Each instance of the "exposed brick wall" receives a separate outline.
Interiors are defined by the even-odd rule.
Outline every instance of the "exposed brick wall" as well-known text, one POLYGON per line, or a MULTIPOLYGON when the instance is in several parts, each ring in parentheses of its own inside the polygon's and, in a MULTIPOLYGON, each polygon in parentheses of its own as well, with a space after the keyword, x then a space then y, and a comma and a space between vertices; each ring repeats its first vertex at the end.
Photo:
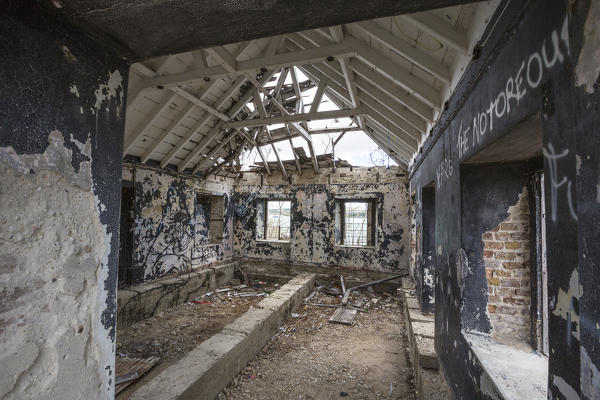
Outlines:
POLYGON ((483 255, 488 285, 488 311, 493 329, 492 336, 497 341, 509 344, 530 343, 530 306, 531 298, 530 281, 529 212, 527 188, 524 187, 517 203, 508 210, 509 214, 508 218, 493 229, 484 233, 482 237, 484 245, 483 255))

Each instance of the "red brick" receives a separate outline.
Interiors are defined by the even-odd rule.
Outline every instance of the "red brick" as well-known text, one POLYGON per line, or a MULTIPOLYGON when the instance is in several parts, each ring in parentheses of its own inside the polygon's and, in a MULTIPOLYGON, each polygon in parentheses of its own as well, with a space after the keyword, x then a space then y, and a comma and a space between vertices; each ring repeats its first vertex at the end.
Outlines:
POLYGON ((516 289, 515 291, 515 295, 520 296, 530 296, 531 294, 530 289, 516 289))
POLYGON ((518 310, 513 307, 507 306, 500 306, 496 308, 496 309, 498 313, 508 315, 513 315, 517 314, 518 310))
POLYGON ((489 285, 498 286, 499 286, 500 282, 501 281, 497 278, 488 278, 487 280, 489 285))
POLYGON ((487 269, 486 272, 486 278, 490 278, 494 275, 492 275, 494 271, 490 269, 487 269))
POLYGON ((495 294, 495 292, 497 288, 493 286, 488 286, 488 294, 491 295, 495 294))
POLYGON ((500 296, 513 296, 515 293, 515 289, 499 287, 495 289, 495 294, 496 294, 500 296))
POLYGON ((530 300, 528 299, 517 298, 505 297, 504 299, 503 297, 503 302, 506 303, 516 305, 528 305, 530 304, 530 300))
POLYGON ((482 237, 483 240, 490 240, 494 238, 494 235, 492 233, 488 232, 487 232, 483 234, 482 237))
POLYGON ((483 257, 486 258, 493 258, 494 256, 494 251, 490 250, 484 250, 483 253, 483 257))
POLYGON ((498 232, 494 234, 494 236, 496 240, 507 240, 509 235, 507 232, 498 232))
POLYGON ((500 303, 502 299, 501 297, 497 296, 493 296, 489 295, 488 298, 488 303, 500 303))
POLYGON ((528 240, 529 238, 529 234, 525 232, 513 232, 508 235, 511 241, 512 240, 528 240))
MULTIPOLYGON (((510 271, 502 270, 495 270, 494 272, 493 270, 494 276, 499 277, 507 277, 511 276, 511 272, 510 271)), ((487 271, 486 272, 487 274, 487 271)))
POLYGON ((502 249, 504 246, 505 245, 501 242, 497 242, 485 241, 484 244, 484 249, 502 249))
POLYGON ((499 252, 495 252, 495 258, 501 260, 514 260, 517 256, 518 255, 516 253, 504 252, 497 251, 499 252))
POLYGON ((523 269, 524 267, 524 263, 520 262, 503 262, 502 264, 504 268, 511 270, 518 269, 523 269))
POLYGON ((511 278, 506 278, 501 280, 501 286, 506 287, 512 287, 517 288, 522 286, 520 280, 511 278))
POLYGON ((517 231, 518 229, 518 225, 514 223, 501 223, 500 226, 500 230, 505 231, 517 231))

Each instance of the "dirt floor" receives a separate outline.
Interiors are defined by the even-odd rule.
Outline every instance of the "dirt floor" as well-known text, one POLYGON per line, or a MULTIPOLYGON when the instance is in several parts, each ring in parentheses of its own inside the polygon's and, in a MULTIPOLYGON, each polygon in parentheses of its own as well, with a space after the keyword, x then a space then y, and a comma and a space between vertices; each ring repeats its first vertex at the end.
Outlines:
POLYGON ((158 364, 116 397, 118 399, 127 399, 132 393, 205 340, 222 330, 225 326, 243 314, 253 305, 261 301, 265 297, 261 296, 240 297, 239 295, 251 294, 270 293, 278 289, 279 285, 262 282, 254 282, 251 288, 245 287, 225 292, 209 294, 152 317, 117 330, 117 357, 139 358, 156 357, 161 359, 158 364))
MULTIPOLYGON (((287 323, 258 355, 220 395, 218 399, 274 399, 336 399, 342 397, 350 399, 416 399, 413 371, 409 364, 404 335, 404 325, 401 306, 397 298, 363 293, 350 299, 365 312, 358 312, 353 326, 329 323, 328 319, 335 309, 312 305, 304 306, 287 323)), ((339 303, 339 297, 320 294, 309 300, 313 303, 327 304, 339 303)))
MULTIPOLYGON (((350 399, 417 399, 414 375, 409 359, 405 327, 400 297, 388 293, 358 292, 351 294, 349 305, 358 310, 352 326, 327 322, 342 298, 341 287, 321 285, 286 322, 252 362, 240 373, 217 398, 221 400, 337 399, 342 397, 350 399)), ((240 293, 269 293, 277 289, 279 285, 254 282, 253 287, 212 294, 119 330, 117 337, 117 355, 125 357, 159 357, 161 362, 116 397, 120 400, 128 398, 133 392, 246 311, 265 297, 239 297, 240 293)), ((437 371, 430 371, 424 376, 425 398, 429 400, 448 399, 447 386, 437 371)))

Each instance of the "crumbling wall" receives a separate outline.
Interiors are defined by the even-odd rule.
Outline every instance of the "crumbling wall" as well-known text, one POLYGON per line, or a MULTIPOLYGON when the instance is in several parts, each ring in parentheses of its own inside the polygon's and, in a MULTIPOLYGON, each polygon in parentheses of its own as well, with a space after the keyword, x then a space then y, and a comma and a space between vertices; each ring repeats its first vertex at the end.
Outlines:
MULTIPOLYGON (((595 60, 597 56, 597 2, 576 0, 571 2, 536 0, 507 7, 500 5, 485 34, 485 42, 469 65, 410 170, 411 190, 418 192, 435 178, 437 203, 444 206, 437 212, 436 335, 436 350, 455 398, 493 398, 481 364, 473 355, 463 333, 468 330, 490 332, 487 308, 487 284, 484 265, 480 264, 476 247, 462 247, 469 240, 483 251, 482 235, 506 219, 507 215, 495 215, 483 229, 475 231, 464 225, 463 214, 471 212, 479 193, 462 191, 461 164, 508 133, 521 122, 538 113, 542 115, 544 170, 549 316, 548 398, 599 398, 600 331, 593 321, 600 321, 600 277, 597 264, 600 254, 598 227, 600 223, 600 130, 600 98, 595 60)), ((504 212, 519 201, 517 195, 511 199, 503 197, 500 209, 504 212)), ((480 202, 499 203, 497 198, 486 199, 479 195, 480 202)), ((489 181, 496 181, 498 173, 482 177, 489 181)))
POLYGON ((135 189, 134 214, 134 248, 132 272, 132 283, 140 283, 146 280, 155 279, 166 274, 184 272, 219 261, 231 258, 233 254, 232 235, 233 221, 231 217, 232 211, 229 200, 232 186, 230 181, 203 180, 157 171, 141 166, 129 164, 123 178, 131 181, 135 189), (207 221, 198 225, 195 216, 195 196, 197 192, 224 195, 224 205, 223 239, 221 243, 210 243, 207 221))
POLYGON ((508 211, 509 216, 496 227, 482 235, 482 240, 484 245, 483 256, 488 287, 488 311, 492 328, 492 337, 500 343, 511 344, 531 344, 531 326, 530 309, 531 299, 530 276, 529 211, 527 188, 523 188, 518 203, 510 207, 508 211))
POLYGON ((126 88, 122 78, 127 71, 122 59, 47 15, 31 4, 22 5, 12 1, 0 14, 0 96, 0 259, 0 397, 4 399, 76 399, 81 398, 110 399, 114 397, 114 357, 116 292, 121 164, 126 88))
POLYGON ((298 263, 339 266, 387 271, 408 272, 409 234, 408 193, 403 172, 399 169, 371 168, 356 168, 339 170, 335 173, 324 172, 318 175, 304 171, 302 176, 293 176, 291 185, 275 174, 270 178, 263 177, 263 186, 258 174, 246 174, 236 187, 235 206, 243 204, 250 195, 254 194, 256 199, 291 199, 291 242, 271 242, 257 239, 257 224, 256 201, 251 202, 249 212, 242 217, 235 215, 235 227, 234 250, 236 257, 261 258, 298 263), (377 204, 376 247, 359 247, 336 245, 335 208, 336 199, 375 199, 377 204))

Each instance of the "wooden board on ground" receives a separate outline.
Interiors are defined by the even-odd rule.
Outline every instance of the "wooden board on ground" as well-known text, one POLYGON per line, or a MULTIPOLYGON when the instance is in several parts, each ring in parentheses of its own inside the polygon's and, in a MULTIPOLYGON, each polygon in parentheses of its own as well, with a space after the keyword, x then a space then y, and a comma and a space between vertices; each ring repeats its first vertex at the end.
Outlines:
POLYGON ((340 307, 335 310, 331 317, 330 316, 329 322, 342 324, 349 325, 353 325, 357 312, 358 310, 344 307, 340 307))
POLYGON ((136 379, 121 383, 122 384, 115 385, 115 395, 126 389, 131 384, 158 363, 159 358, 155 357, 143 358, 130 358, 121 357, 117 358, 115 367, 116 371, 116 377, 122 376, 131 372, 136 372, 138 377, 136 379))

